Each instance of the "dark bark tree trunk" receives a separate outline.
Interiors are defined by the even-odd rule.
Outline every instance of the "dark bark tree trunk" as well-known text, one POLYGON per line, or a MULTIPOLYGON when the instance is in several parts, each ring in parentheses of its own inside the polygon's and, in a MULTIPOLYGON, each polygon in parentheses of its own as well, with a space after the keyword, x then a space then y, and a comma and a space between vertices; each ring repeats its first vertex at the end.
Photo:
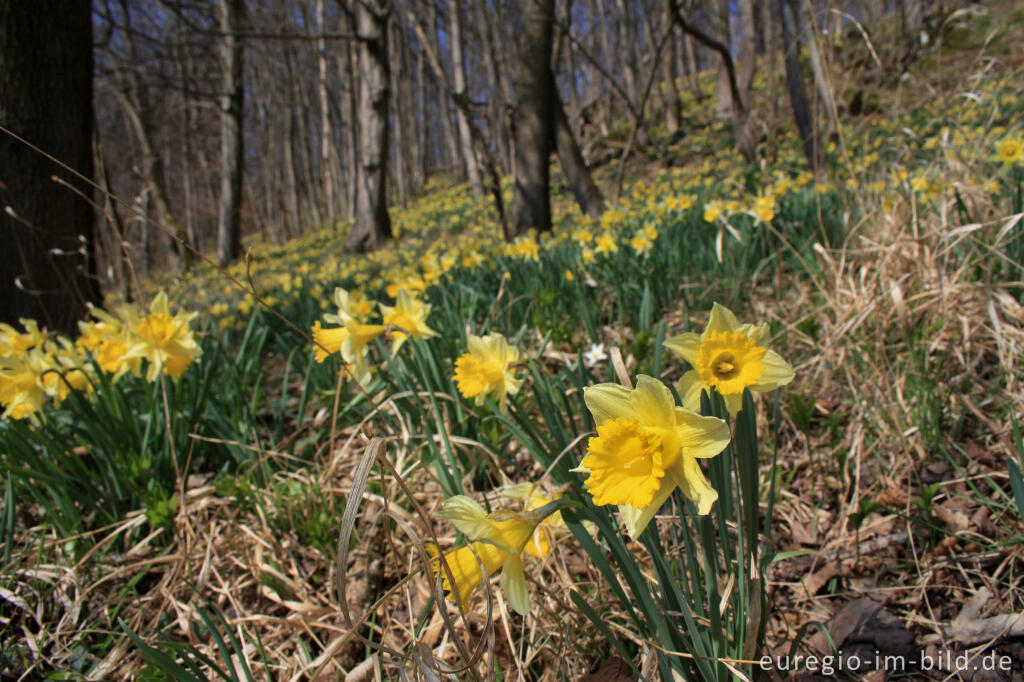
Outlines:
POLYGON ((355 4, 356 31, 358 38, 359 103, 360 151, 357 169, 355 222, 345 244, 346 248, 356 251, 372 251, 393 235, 387 208, 387 171, 389 136, 387 119, 389 108, 389 64, 387 48, 387 27, 391 10, 389 0, 357 0, 355 4))
POLYGON ((795 120, 805 155, 811 167, 817 169, 821 162, 820 147, 816 138, 813 120, 805 91, 799 63, 799 46, 797 36, 797 16, 798 8, 793 0, 777 0, 778 10, 781 21, 786 79, 795 120))
POLYGON ((800 15, 800 32, 806 35, 808 47, 808 53, 815 85, 826 116, 827 124, 823 138, 829 140, 838 139, 839 129, 838 113, 832 93, 821 48, 819 42, 820 34, 817 23, 814 19, 814 9, 811 4, 810 0, 804 0, 804 13, 800 15))
POLYGON ((478 25, 484 41, 481 48, 490 86, 493 90, 489 100, 488 129, 494 131, 492 139, 498 152, 502 168, 509 170, 512 165, 507 109, 509 99, 504 65, 505 61, 500 46, 500 38, 496 37, 500 26, 500 6, 495 13, 486 8, 485 3, 474 2, 470 4, 475 9, 478 25))
POLYGON ((241 252, 241 211, 243 164, 243 118, 244 96, 243 67, 243 41, 238 34, 245 15, 245 0, 220 0, 218 7, 218 22, 223 36, 220 51, 223 93, 221 97, 221 179, 217 258, 220 267, 225 267, 238 258, 241 252))
MULTIPOLYGON (((0 230, 9 251, 0 261, 0 322, 16 323, 19 317, 35 319, 53 329, 74 334, 76 321, 85 315, 85 302, 97 299, 88 249, 92 248, 95 215, 92 206, 75 192, 50 180, 54 175, 89 197, 93 194, 89 185, 11 136, 0 131, 0 203, 6 210, 0 211, 0 230)), ((93 174, 92 49, 91 9, 89 0, 69 0, 56 9, 46 10, 30 2, 0 2, 0 124, 90 180, 93 174)))
POLYGON ((604 210, 604 198, 594 181, 570 126, 560 98, 556 94, 552 99, 552 126, 555 146, 560 164, 569 186, 581 209, 586 214, 598 219, 604 210))
POLYGON ((515 148, 515 177, 512 230, 511 237, 522 235, 531 229, 542 232, 551 230, 551 215, 549 185, 549 160, 553 136, 551 130, 552 117, 553 79, 550 72, 554 15, 554 0, 526 0, 523 10, 523 27, 518 46, 518 71, 516 77, 515 148))

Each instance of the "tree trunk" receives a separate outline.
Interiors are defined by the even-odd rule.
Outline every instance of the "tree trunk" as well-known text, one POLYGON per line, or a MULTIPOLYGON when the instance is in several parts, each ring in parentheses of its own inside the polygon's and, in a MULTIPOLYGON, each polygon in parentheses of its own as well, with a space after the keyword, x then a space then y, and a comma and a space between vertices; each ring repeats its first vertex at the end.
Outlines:
POLYGON ((560 98, 556 94, 552 99, 552 125, 557 153, 560 165, 579 206, 584 213, 598 219, 604 211, 604 199, 593 179, 570 126, 560 98))
POLYGON ((787 84, 794 116, 805 155, 811 167, 817 169, 821 162, 819 145, 815 135, 814 125, 807 99, 799 65, 799 47, 797 35, 797 10, 794 0, 777 0, 779 15, 781 20, 787 84))
POLYGON ((750 92, 756 69, 757 56, 756 43, 756 30, 754 18, 753 0, 739 0, 739 10, 741 34, 740 41, 740 61, 738 69, 738 83, 740 92, 744 100, 744 107, 750 109, 750 92))
MULTIPOLYGON (((327 58, 325 39, 321 38, 317 40, 318 86, 318 93, 320 113, 320 169, 325 196, 326 222, 333 227, 337 216, 335 194, 335 186, 336 182, 332 157, 332 130, 329 112, 327 58)), ((326 31, 324 8, 324 0, 316 0, 316 9, 318 31, 322 36, 326 31)))
POLYGON ((488 129, 493 131, 492 140, 498 150, 502 168, 507 170, 511 168, 510 134, 508 124, 507 107, 509 99, 504 71, 504 59, 498 47, 499 43, 495 34, 500 23, 496 23, 498 13, 488 10, 484 3, 472 2, 483 39, 482 49, 484 62, 492 92, 489 102, 488 129))
POLYGON ((244 94, 243 71, 243 41, 238 35, 245 13, 245 0, 220 0, 218 7, 219 28, 223 34, 220 52, 220 58, 224 92, 221 99, 221 180, 217 257, 219 267, 225 267, 238 258, 241 252, 240 237, 242 177, 243 173, 243 116, 244 94))
POLYGON ((356 31, 358 38, 357 58, 359 75, 359 121, 361 142, 356 187, 356 199, 355 222, 345 244, 348 249, 362 252, 374 250, 393 235, 387 208, 387 170, 389 137, 387 119, 389 108, 389 65, 387 49, 387 26, 391 10, 389 0, 355 0, 356 31))
POLYGON ((824 139, 838 139, 839 129, 838 114, 829 82, 819 41, 820 34, 818 30, 810 0, 804 0, 804 13, 801 17, 800 23, 802 31, 807 37, 808 51, 814 80, 822 106, 825 111, 827 123, 824 139))
POLYGON ((518 70, 516 78, 515 150, 515 177, 512 234, 507 236, 520 236, 532 229, 541 232, 551 230, 551 215, 549 185, 549 161, 552 139, 551 123, 552 117, 553 80, 550 71, 554 9, 554 0, 526 0, 523 9, 523 26, 518 48, 518 70))
MULTIPOLYGON (((665 87, 664 91, 665 107, 664 111, 667 131, 671 134, 678 133, 681 118, 680 95, 676 83, 677 46, 674 37, 669 39, 668 47, 669 53, 663 61, 665 87)), ((675 25, 672 15, 671 0, 663 0, 663 30, 670 32, 674 31, 675 25)))
MULTIPOLYGON (((725 55, 719 55, 722 59, 718 71, 716 87, 716 115, 724 121, 730 117, 732 105, 730 91, 730 83, 725 62, 725 55)), ((715 0, 715 30, 713 34, 719 42, 728 47, 731 41, 729 0, 715 0)))
MULTIPOLYGON (((471 96, 467 87, 463 60, 462 19, 462 1, 454 0, 450 6, 450 42, 453 72, 453 85, 456 97, 469 100, 471 96)), ((469 182, 476 197, 482 196, 483 190, 477 159, 473 150, 473 144, 469 128, 470 124, 469 120, 470 110, 459 107, 456 111, 459 140, 469 182)))
MULTIPOLYGON (((19 318, 34 318, 52 329, 74 334, 77 320, 84 316, 86 302, 97 299, 90 258, 86 255, 92 247, 95 214, 89 202, 49 179, 55 175, 90 198, 93 189, 81 180, 7 134, 0 134, 0 204, 8 210, 0 212, 0 225, 9 254, 0 261, 0 322, 16 323, 19 318)), ((91 9, 89 0, 70 0, 48 10, 30 2, 0 2, 0 124, 89 179, 93 178, 92 50, 91 9)))
POLYGON ((693 40, 688 34, 683 34, 683 45, 687 68, 686 70, 691 89, 697 101, 701 101, 703 97, 699 82, 699 66, 694 45, 693 40))

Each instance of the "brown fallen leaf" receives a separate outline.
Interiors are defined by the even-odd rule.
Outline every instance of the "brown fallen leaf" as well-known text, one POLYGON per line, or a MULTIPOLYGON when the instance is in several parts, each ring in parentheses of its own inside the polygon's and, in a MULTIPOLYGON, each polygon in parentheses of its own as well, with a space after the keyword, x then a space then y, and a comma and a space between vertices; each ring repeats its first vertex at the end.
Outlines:
POLYGON ((577 682, 625 682, 635 680, 632 676, 632 670, 629 664, 620 658, 614 657, 605 661, 597 668, 577 679, 577 682))
POLYGON ((833 578, 841 573, 841 567, 839 561, 830 561, 822 568, 801 581, 804 591, 803 597, 808 599, 812 597, 833 578))

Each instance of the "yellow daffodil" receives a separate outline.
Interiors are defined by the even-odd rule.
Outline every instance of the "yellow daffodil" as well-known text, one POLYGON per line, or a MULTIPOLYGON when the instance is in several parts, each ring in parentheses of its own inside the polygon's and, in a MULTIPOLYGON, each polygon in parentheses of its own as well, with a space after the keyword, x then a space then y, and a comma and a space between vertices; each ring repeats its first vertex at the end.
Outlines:
POLYGON ((716 222, 722 215, 723 209, 721 204, 717 201, 712 201, 705 204, 703 215, 702 217, 705 222, 716 222))
POLYGON ((36 321, 29 319, 20 319, 19 322, 26 331, 22 333, 6 323, 0 323, 0 355, 11 357, 17 357, 24 352, 37 347, 42 347, 49 337, 46 333, 40 330, 36 321))
POLYGON ((24 352, 18 357, 8 357, 0 356, 0 403, 6 408, 2 416, 20 420, 40 412, 45 404, 46 396, 42 379, 45 372, 52 370, 53 366, 41 349, 34 348, 24 352))
POLYGON ((549 507, 522 512, 496 511, 489 515, 480 505, 470 498, 460 495, 445 500, 443 511, 437 515, 453 521, 455 527, 472 541, 472 547, 466 546, 440 554, 435 548, 431 548, 434 555, 433 570, 441 579, 443 588, 450 598, 456 597, 463 610, 468 607, 470 594, 485 579, 480 564, 490 577, 501 571, 500 586, 513 609, 524 615, 529 612, 529 599, 521 555, 532 544, 536 545, 534 553, 541 556, 546 552, 536 533, 538 526, 553 509, 549 507), (442 557, 451 572, 451 578, 440 564, 442 557))
POLYGON ((610 233, 606 232, 597 238, 595 249, 596 252, 604 254, 608 254, 616 252, 618 249, 615 239, 610 233))
POLYGON ((342 345, 348 336, 348 330, 344 327, 323 328, 319 320, 316 320, 312 328, 315 357, 317 363, 321 363, 330 355, 341 351, 342 345))
POLYGON ((752 208, 751 213, 759 220, 765 222, 771 222, 775 215, 776 199, 774 195, 768 195, 757 198, 752 208))
POLYGON ((122 359, 143 358, 149 362, 146 379, 154 382, 161 371, 173 378, 179 378, 201 351, 193 336, 189 323, 196 317, 197 313, 179 313, 172 316, 169 310, 166 292, 160 291, 151 304, 149 314, 140 318, 133 312, 127 312, 127 323, 132 336, 132 342, 122 359))
POLYGON ((707 327, 701 335, 685 333, 666 340, 665 345, 688 362, 692 369, 683 375, 677 387, 684 406, 695 410, 699 409, 701 391, 714 387, 723 397, 730 413, 734 415, 741 409, 743 390, 748 388, 753 391, 770 391, 789 383, 795 377, 792 368, 776 353, 767 349, 768 337, 767 325, 740 324, 732 311, 716 303, 713 307, 707 327))
POLYGON ((646 254, 654 244, 652 242, 643 231, 639 231, 631 240, 630 245, 638 255, 646 254))
POLYGON ((589 439, 588 452, 577 471, 589 474, 585 482, 596 505, 617 504, 630 536, 637 538, 677 486, 685 496, 697 505, 698 513, 706 515, 719 495, 708 483, 697 460, 715 456, 723 450, 730 440, 729 428, 723 420, 700 415, 690 410, 676 406, 670 390, 657 379, 640 374, 635 390, 615 384, 601 384, 584 389, 584 400, 597 425, 597 436, 589 439))
POLYGON ((999 142, 997 146, 997 156, 998 160, 1005 164, 1016 164, 1024 161, 1024 140, 1017 138, 1006 138, 999 142))
POLYGON ((338 306, 338 315, 325 315, 325 321, 337 324, 344 324, 347 319, 351 318, 364 323, 373 312, 375 304, 358 291, 350 292, 343 288, 339 287, 334 290, 333 302, 338 306))
POLYGON ((436 332, 426 325, 426 321, 432 306, 416 297, 403 288, 398 294, 395 306, 387 306, 379 304, 384 324, 397 328, 391 332, 393 340, 392 353, 396 352, 407 338, 424 339, 437 336, 436 332))
POLYGON ((495 332, 484 337, 469 335, 467 341, 469 351, 456 360, 454 379, 461 394, 467 398, 475 398, 476 405, 482 405, 486 396, 492 394, 503 412, 507 412, 506 395, 516 395, 523 381, 515 377, 511 365, 520 359, 518 349, 508 344, 504 336, 495 332))

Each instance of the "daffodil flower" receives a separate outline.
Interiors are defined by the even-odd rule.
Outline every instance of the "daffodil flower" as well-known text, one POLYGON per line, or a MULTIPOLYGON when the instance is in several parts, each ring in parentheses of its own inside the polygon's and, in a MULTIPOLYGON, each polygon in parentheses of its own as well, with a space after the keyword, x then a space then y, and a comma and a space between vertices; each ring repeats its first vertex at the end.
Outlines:
POLYGON ((146 377, 149 382, 154 382, 161 371, 175 379, 181 376, 194 359, 201 355, 201 351, 192 334, 189 323, 199 314, 181 312, 172 316, 169 310, 167 294, 162 290, 153 300, 148 314, 140 318, 129 308, 125 308, 126 321, 133 341, 122 357, 121 361, 129 361, 134 358, 145 358, 149 363, 146 377))
POLYGON ((767 325, 740 324, 734 314, 725 307, 715 303, 707 326, 702 334, 685 333, 666 340, 664 345, 688 362, 693 368, 683 375, 677 387, 684 406, 694 410, 699 410, 701 391, 714 387, 723 397, 730 414, 736 415, 741 409, 743 390, 767 392, 789 383, 795 377, 792 368, 776 353, 766 348, 769 336, 767 325))
POLYGON ((639 374, 635 390, 614 384, 601 384, 584 389, 584 400, 597 425, 597 436, 589 439, 587 454, 576 471, 589 474, 585 482, 596 505, 617 504, 630 536, 637 538, 674 490, 679 487, 685 496, 697 505, 698 513, 707 514, 719 495, 706 480, 697 460, 718 455, 730 441, 730 430, 724 420, 704 416, 676 406, 670 390, 659 380, 639 374))
POLYGON ((391 334, 393 341, 392 353, 396 353, 407 338, 422 339, 434 337, 438 334, 425 323, 432 306, 418 298, 403 288, 398 292, 396 306, 386 306, 380 303, 380 308, 384 324, 392 326, 396 328, 391 334))
POLYGON ((322 362, 330 354, 340 352, 344 361, 348 364, 353 376, 359 385, 365 387, 371 379, 370 369, 366 359, 368 343, 385 332, 384 326, 364 324, 351 317, 345 319, 344 327, 322 328, 318 320, 314 323, 313 332, 317 362, 322 362))
POLYGON ((467 608, 472 591, 484 581, 481 564, 489 577, 501 572, 500 585, 513 609, 524 615, 529 612, 529 598, 521 556, 532 545, 536 556, 545 556, 547 549, 536 536, 538 527, 547 515, 555 511, 554 504, 525 512, 497 511, 489 515, 481 506, 469 497, 458 495, 445 500, 443 510, 437 515, 452 520, 455 527, 472 541, 472 547, 467 545, 441 554, 435 548, 431 548, 434 558, 432 567, 436 575, 440 575, 443 587, 449 598, 456 597, 463 610, 467 608), (440 564, 442 557, 451 572, 451 577, 440 564))
POLYGON ((1024 162, 1024 140, 1012 137, 1001 140, 997 146, 997 156, 998 160, 1005 164, 1010 165, 1024 162))
POLYGON ((475 398, 476 405, 482 405, 486 396, 492 393, 503 412, 507 411, 506 396, 516 394, 524 380, 515 377, 511 365, 520 359, 518 350, 513 346, 509 346, 504 336, 495 332, 484 337, 469 335, 467 341, 469 352, 456 359, 454 379, 461 394, 467 398, 475 398))

